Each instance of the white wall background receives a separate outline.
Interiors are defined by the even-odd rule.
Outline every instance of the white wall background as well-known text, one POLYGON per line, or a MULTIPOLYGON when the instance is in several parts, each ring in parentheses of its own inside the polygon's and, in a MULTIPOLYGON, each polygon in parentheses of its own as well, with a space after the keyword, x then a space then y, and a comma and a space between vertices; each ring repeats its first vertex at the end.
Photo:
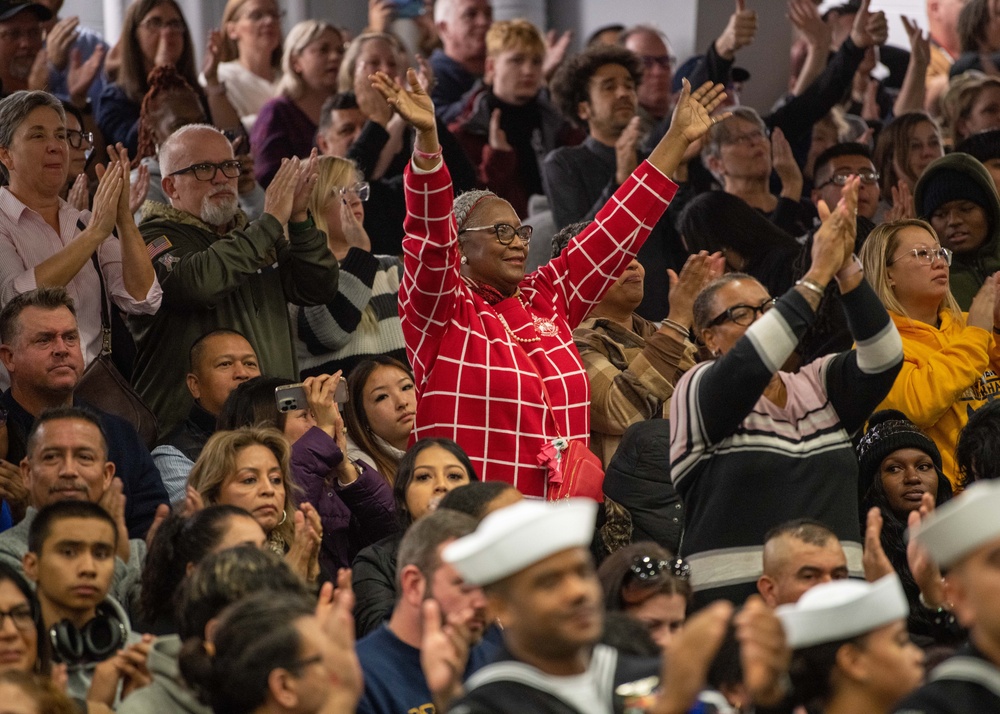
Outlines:
MULTIPOLYGON (((493 0, 496 18, 526 17, 540 26, 574 31, 574 49, 579 49, 587 35, 602 25, 647 23, 662 29, 670 39, 673 53, 682 61, 692 54, 702 52, 723 29, 736 4, 732 0, 493 0)), ((786 3, 782 0, 747 0, 747 4, 758 12, 758 36, 755 44, 739 53, 738 63, 748 69, 752 76, 744 91, 743 102, 759 109, 766 109, 786 90, 788 71, 788 46, 791 30, 786 18, 786 3)), ((324 18, 358 32, 367 21, 367 0, 278 0, 286 10, 286 28, 307 17, 324 18)), ((116 40, 127 0, 66 0, 62 16, 78 15, 84 24, 103 33, 110 42, 116 40)), ((909 46, 898 15, 905 14, 926 26, 925 0, 873 0, 873 9, 882 9, 889 15, 890 43, 904 47, 909 46)), ((204 38, 220 16, 226 0, 178 0, 196 38, 204 38)))

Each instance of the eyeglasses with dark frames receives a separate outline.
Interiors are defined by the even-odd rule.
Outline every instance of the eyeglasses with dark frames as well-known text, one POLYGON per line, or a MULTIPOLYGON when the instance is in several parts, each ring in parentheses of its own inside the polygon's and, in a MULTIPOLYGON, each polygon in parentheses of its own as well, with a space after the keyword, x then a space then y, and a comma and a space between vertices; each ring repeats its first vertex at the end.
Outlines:
POLYGON ((861 179, 861 182, 867 185, 875 185, 881 177, 877 171, 864 170, 860 171, 850 171, 843 173, 835 173, 826 181, 814 187, 819 189, 831 184, 843 187, 852 177, 857 176, 861 179))
POLYGON ((890 266, 904 257, 912 255, 916 258, 919 263, 926 265, 932 265, 936 259, 940 259, 944 261, 947 266, 951 266, 953 258, 953 252, 945 247, 930 248, 922 247, 909 250, 887 262, 886 266, 890 266))
POLYGON ((30 631, 36 628, 36 623, 35 618, 30 606, 26 604, 20 606, 16 606, 10 610, 6 611, 0 611, 0 630, 4 628, 5 621, 8 617, 12 621, 16 629, 23 631, 30 631))
POLYGON ((220 163, 201 162, 170 173, 169 176, 174 176, 187 173, 193 173, 195 178, 200 181, 210 181, 214 179, 218 171, 222 171, 223 175, 229 178, 238 178, 242 173, 242 165, 240 161, 236 160, 231 160, 220 163))
POLYGON ((766 313, 776 305, 777 299, 770 298, 759 305, 755 306, 744 304, 738 304, 731 307, 722 312, 708 323, 708 327, 712 327, 717 326, 729 321, 741 326, 750 326, 754 321, 758 313, 762 315, 766 313))
POLYGON ((460 235, 468 232, 489 230, 494 232, 498 241, 503 245, 511 245, 515 236, 519 237, 524 245, 529 245, 534 227, 528 225, 524 225, 518 228, 506 223, 498 223, 493 225, 472 227, 462 229, 457 233, 460 235))
POLYGON ((94 136, 92 132, 86 132, 70 129, 66 129, 66 138, 69 146, 75 149, 88 148, 93 147, 94 136))

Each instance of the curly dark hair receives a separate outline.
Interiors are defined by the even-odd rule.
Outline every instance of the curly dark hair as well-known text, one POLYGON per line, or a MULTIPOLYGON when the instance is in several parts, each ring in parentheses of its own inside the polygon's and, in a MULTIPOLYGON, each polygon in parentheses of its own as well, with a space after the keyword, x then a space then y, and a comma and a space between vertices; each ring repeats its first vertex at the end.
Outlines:
POLYGON ((617 64, 622 66, 628 71, 636 85, 641 82, 643 70, 639 58, 632 52, 620 46, 599 46, 588 49, 562 63, 552 81, 551 89, 554 102, 566 118, 582 128, 587 129, 587 122, 578 116, 578 107, 581 102, 589 101, 589 83, 594 74, 602 67, 609 64, 617 64))

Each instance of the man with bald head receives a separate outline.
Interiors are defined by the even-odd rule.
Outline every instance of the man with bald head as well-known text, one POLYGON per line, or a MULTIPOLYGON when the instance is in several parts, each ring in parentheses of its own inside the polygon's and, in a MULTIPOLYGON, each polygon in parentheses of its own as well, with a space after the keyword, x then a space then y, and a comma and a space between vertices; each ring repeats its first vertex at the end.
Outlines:
POLYGON ((189 412, 193 400, 186 387, 189 346, 203 335, 222 328, 242 333, 270 375, 295 379, 298 375, 286 302, 305 306, 329 303, 337 293, 338 264, 306 209, 316 179, 315 158, 285 160, 265 193, 263 216, 250 222, 239 208, 237 184, 242 170, 226 137, 215 127, 194 123, 175 132, 160 146, 161 185, 170 205, 152 202, 145 204, 140 228, 163 291, 163 304, 156 314, 129 319, 137 343, 134 386, 158 417, 161 436, 170 432, 189 412))
POLYGON ((808 519, 797 519, 778 526, 766 534, 763 556, 763 573, 757 581, 757 588, 767 604, 773 608, 783 604, 793 604, 809 589, 819 584, 848 577, 848 564, 843 548, 836 535, 821 523, 808 519))

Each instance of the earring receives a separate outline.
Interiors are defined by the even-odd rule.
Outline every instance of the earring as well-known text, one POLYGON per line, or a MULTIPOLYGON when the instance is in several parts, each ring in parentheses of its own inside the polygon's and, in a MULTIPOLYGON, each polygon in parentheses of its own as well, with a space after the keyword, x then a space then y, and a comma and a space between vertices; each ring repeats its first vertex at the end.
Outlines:
POLYGON ((463 255, 460 261, 461 265, 466 265, 468 264, 468 260, 466 256, 463 255))
POLYGON ((284 508, 283 511, 283 516, 281 520, 277 525, 278 526, 282 525, 286 520, 287 518, 287 512, 284 508))

